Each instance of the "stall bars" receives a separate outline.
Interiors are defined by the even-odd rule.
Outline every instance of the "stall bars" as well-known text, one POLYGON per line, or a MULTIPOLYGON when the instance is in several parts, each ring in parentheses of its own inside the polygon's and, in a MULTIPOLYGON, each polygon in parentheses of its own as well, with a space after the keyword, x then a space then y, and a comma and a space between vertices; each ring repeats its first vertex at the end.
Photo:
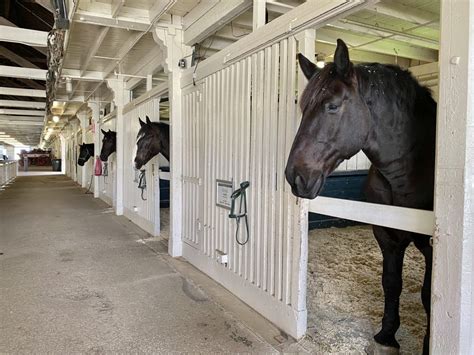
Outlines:
MULTIPOLYGON (((296 57, 298 51, 314 57, 314 31, 302 29, 321 26, 328 18, 348 13, 369 4, 363 1, 320 1, 318 8, 307 2, 275 20, 202 63, 195 72, 190 71, 182 78, 183 98, 183 203, 182 207, 183 241, 183 257, 219 282, 286 332, 297 339, 306 332, 306 278, 308 221, 307 210, 308 203, 294 197, 284 177, 285 164, 299 121, 297 94, 303 86, 303 75, 298 72, 296 57), (229 211, 216 205, 216 180, 232 181, 234 189, 243 181, 249 180, 248 203, 250 238, 248 244, 241 246, 235 240, 236 222, 228 218, 229 211), (227 255, 227 263, 218 263, 222 254, 227 255), (298 33, 291 28, 299 28, 298 33)), ((241 241, 245 239, 245 225, 241 225, 239 235, 241 241)))
POLYGON ((15 161, 1 161, 0 164, 0 188, 10 183, 16 178, 17 174, 17 161, 13 160, 15 161))

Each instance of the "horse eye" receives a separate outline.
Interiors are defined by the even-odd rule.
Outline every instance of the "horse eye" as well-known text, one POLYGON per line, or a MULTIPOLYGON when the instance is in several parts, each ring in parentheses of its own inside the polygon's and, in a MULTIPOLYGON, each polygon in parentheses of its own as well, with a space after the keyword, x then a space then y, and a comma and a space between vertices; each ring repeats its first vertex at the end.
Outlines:
POLYGON ((335 104, 332 103, 328 104, 327 109, 329 112, 333 113, 337 111, 339 107, 335 104))

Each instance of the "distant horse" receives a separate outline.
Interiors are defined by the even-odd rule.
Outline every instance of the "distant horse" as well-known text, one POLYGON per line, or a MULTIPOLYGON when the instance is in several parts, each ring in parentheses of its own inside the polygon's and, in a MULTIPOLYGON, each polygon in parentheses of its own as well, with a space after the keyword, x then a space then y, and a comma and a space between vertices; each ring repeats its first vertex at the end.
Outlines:
POLYGON ((91 144, 83 144, 79 145, 80 149, 79 156, 77 161, 78 165, 83 166, 89 159, 89 158, 94 156, 94 145, 93 143, 91 144))
MULTIPOLYGON (((333 62, 321 70, 299 53, 300 67, 309 81, 301 97, 302 120, 291 149, 285 172, 287 180, 296 196, 313 199, 320 193, 326 178, 343 160, 348 159, 361 150, 365 153, 372 163, 369 173, 366 188, 367 201, 376 203, 428 210, 433 208, 436 116, 436 104, 427 88, 420 86, 409 72, 392 65, 370 64, 354 65, 350 62, 348 48, 342 40, 338 40, 333 62)), ((395 335, 400 325, 399 308, 399 299, 402 289, 402 270, 405 249, 412 241, 425 257, 425 275, 422 290, 422 302, 426 311, 428 322, 422 351, 427 355, 429 351, 431 276, 432 264, 432 249, 429 236, 373 225, 373 232, 383 254, 383 269, 382 282, 385 298, 385 304, 381 330, 374 338, 378 344, 399 348, 395 335)))
POLYGON ((140 125, 141 127, 137 135, 137 150, 134 159, 135 168, 139 169, 155 156, 161 153, 169 162, 170 152, 170 148, 169 125, 161 122, 151 122, 148 116, 146 116, 146 123, 139 118, 140 125))
POLYGON ((109 131, 105 131, 101 129, 101 133, 102 132, 104 136, 102 142, 102 146, 100 156, 101 161, 105 162, 107 161, 109 156, 116 151, 116 132, 109 129, 109 131))

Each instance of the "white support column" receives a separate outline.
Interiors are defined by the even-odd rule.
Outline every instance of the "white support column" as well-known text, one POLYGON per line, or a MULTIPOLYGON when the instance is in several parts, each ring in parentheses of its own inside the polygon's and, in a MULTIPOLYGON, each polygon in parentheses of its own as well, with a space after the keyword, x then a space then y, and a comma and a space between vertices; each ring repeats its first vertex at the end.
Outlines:
POLYGON ((146 83, 146 91, 150 91, 153 87, 152 83, 153 79, 153 77, 150 73, 148 76, 147 74, 146 83))
MULTIPOLYGON (((97 102, 88 102, 88 106, 92 111, 92 118, 94 125, 94 163, 93 168, 95 171, 95 160, 100 154, 101 147, 100 130, 100 104, 97 102)), ((99 176, 96 176, 94 171, 94 197, 99 198, 100 187, 99 184, 99 176)))
POLYGON ((440 78, 437 130, 435 204, 436 228, 434 238, 434 253, 432 293, 431 354, 474 354, 474 185, 474 3, 470 1, 455 1, 443 0, 441 4, 440 78))
MULTIPOLYGON (((299 264, 297 268, 298 272, 298 278, 296 282, 297 292, 298 297, 295 309, 299 314, 297 328, 297 332, 302 335, 306 332, 307 326, 307 310, 306 303, 307 283, 308 237, 308 220, 309 200, 305 199, 299 199, 299 237, 294 239, 300 241, 294 247, 299 249, 297 258, 295 258, 299 264)), ((313 59, 315 55, 315 29, 308 29, 296 35, 298 46, 298 52, 303 54, 308 58, 313 59)), ((298 72, 298 94, 301 95, 308 81, 300 69, 298 72)), ((298 106, 298 120, 301 120, 301 113, 298 106)), ((299 123, 295 126, 300 126, 299 123)))
POLYGON ((130 100, 130 90, 126 90, 123 76, 119 76, 114 79, 107 79, 107 84, 114 94, 114 100, 116 112, 116 125, 117 137, 116 160, 116 215, 123 215, 124 211, 124 136, 125 132, 124 127, 124 121, 123 108, 130 100))
POLYGON ((64 135, 62 134, 59 135, 61 146, 61 170, 62 174, 66 174, 66 163, 67 165, 66 156, 66 139, 64 135))
POLYGON ((79 150, 78 145, 79 147, 79 143, 77 140, 77 133, 79 124, 79 120, 73 120, 70 125, 71 129, 71 138, 72 136, 70 143, 72 146, 72 153, 71 159, 72 163, 71 170, 72 179, 76 182, 78 181, 78 168, 76 152, 79 150))
POLYGON ((265 25, 266 15, 266 0, 253 0, 253 31, 265 25))
POLYGON ((154 34, 155 41, 163 48, 163 52, 166 53, 166 62, 165 69, 169 74, 170 125, 171 148, 170 157, 170 191, 171 195, 170 202, 170 234, 168 251, 171 256, 177 257, 182 255, 182 203, 183 199, 182 195, 183 191, 182 176, 182 143, 183 137, 182 132, 183 128, 182 117, 182 99, 181 80, 182 70, 178 65, 178 60, 191 54, 191 48, 184 45, 183 36, 184 32, 180 29, 168 28, 156 28, 154 34))
MULTIPOLYGON (((87 112, 83 111, 79 113, 78 112, 77 116, 80 122, 81 129, 82 133, 82 143, 87 143, 85 138, 88 125, 88 123, 87 112)), ((81 184, 82 188, 86 188, 87 186, 87 180, 88 182, 86 163, 81 168, 81 175, 82 179, 81 184)))
POLYGON ((15 160, 19 159, 19 157, 15 157, 15 147, 10 145, 5 145, 6 153, 8 157, 9 160, 15 160))

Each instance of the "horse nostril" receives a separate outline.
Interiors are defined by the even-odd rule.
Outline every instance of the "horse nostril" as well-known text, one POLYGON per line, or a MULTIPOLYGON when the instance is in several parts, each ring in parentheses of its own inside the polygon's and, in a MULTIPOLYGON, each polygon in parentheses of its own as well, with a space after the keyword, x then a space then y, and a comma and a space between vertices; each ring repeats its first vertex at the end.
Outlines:
POLYGON ((306 183, 303 178, 299 175, 298 175, 295 180, 295 184, 299 191, 304 191, 306 187, 306 183))

